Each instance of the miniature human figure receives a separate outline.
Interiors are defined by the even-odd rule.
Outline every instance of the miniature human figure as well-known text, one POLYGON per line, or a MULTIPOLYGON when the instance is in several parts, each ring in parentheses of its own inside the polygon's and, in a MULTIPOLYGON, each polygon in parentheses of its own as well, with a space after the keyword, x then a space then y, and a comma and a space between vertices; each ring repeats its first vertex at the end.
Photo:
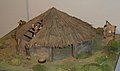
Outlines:
POLYGON ((36 24, 32 24, 32 28, 33 32, 32 37, 35 37, 37 32, 43 27, 42 22, 43 21, 42 19, 40 24, 40 22, 36 22, 39 24, 34 25, 36 24))
POLYGON ((39 21, 41 22, 36 22, 38 23, 40 27, 39 28, 40 30, 43 26, 43 22, 42 24, 43 20, 39 21))
POLYGON ((112 25, 107 21, 106 20, 106 24, 104 26, 104 36, 105 40, 107 37, 111 37, 115 38, 115 36, 116 26, 112 25))
POLYGON ((32 24, 32 28, 33 32, 32 37, 36 37, 35 36, 39 29, 39 26, 32 24))
POLYGON ((27 23, 26 22, 26 21, 21 20, 17 23, 19 23, 19 26, 21 26, 27 23))

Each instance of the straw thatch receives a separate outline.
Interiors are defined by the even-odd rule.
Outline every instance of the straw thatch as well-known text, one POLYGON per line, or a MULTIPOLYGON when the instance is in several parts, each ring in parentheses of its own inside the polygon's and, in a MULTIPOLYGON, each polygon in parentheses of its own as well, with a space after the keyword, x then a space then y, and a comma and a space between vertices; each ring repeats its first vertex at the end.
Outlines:
POLYGON ((32 38, 29 42, 29 44, 33 45, 36 44, 41 46, 54 47, 63 47, 69 45, 78 43, 82 41, 91 39, 93 38, 95 34, 95 30, 92 26, 85 22, 81 20, 74 17, 70 16, 69 15, 54 8, 52 8, 50 9, 44 13, 34 18, 28 22, 16 32, 16 37, 17 39, 21 39, 24 34, 30 29, 31 29, 31 25, 36 23, 40 21, 41 20, 43 20, 43 27, 36 35, 36 37, 32 38))

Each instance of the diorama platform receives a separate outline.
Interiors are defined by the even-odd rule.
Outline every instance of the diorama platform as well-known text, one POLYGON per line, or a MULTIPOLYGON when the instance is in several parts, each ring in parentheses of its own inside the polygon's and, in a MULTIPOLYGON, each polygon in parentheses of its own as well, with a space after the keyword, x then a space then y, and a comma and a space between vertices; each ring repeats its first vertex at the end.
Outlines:
MULTIPOLYGON (((88 52, 80 53, 82 54, 77 55, 77 59, 73 58, 74 57, 69 56, 63 59, 55 60, 51 61, 47 61, 44 63, 40 63, 38 62, 36 57, 31 57, 31 59, 26 59, 26 56, 22 55, 18 55, 16 52, 16 45, 17 45, 14 34, 15 32, 15 30, 12 31, 0 39, 0 71, 114 71, 116 64, 117 60, 120 50, 120 35, 116 35, 116 36, 115 40, 111 40, 109 43, 109 37, 108 39, 104 39, 102 35, 97 34, 94 41, 94 45, 92 46, 92 50, 88 52)), ((63 56, 64 57, 66 54, 63 55, 63 56)))

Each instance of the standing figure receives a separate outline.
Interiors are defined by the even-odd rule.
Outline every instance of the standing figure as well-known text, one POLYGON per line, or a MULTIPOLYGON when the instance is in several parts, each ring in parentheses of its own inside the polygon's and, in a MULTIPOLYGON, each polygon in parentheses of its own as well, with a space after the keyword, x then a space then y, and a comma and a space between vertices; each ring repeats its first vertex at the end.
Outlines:
POLYGON ((106 20, 106 24, 104 26, 104 38, 106 39, 108 37, 113 37, 113 40, 115 38, 116 26, 115 26, 111 24, 107 21, 106 20))

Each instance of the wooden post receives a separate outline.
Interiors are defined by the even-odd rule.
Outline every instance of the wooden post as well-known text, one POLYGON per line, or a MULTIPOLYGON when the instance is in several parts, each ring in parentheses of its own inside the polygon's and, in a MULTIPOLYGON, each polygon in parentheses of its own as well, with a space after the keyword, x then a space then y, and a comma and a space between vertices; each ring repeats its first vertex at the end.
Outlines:
POLYGON ((21 39, 16 39, 17 43, 16 49, 16 53, 19 54, 21 53, 21 39))
POLYGON ((72 44, 71 46, 72 50, 72 57, 76 58, 76 46, 75 48, 72 44))
POLYGON ((72 57, 74 57, 74 50, 72 44, 71 46, 72 52, 71 50, 72 54, 72 57))
POLYGON ((116 29, 117 26, 115 26, 114 29, 114 34, 113 32, 114 36, 113 34, 113 39, 115 39, 116 29))
POLYGON ((25 48, 27 59, 30 59, 30 47, 27 43, 25 46, 25 48))
POLYGON ((49 52, 50 52, 49 55, 49 60, 52 61, 53 61, 53 48, 51 46, 49 52))

